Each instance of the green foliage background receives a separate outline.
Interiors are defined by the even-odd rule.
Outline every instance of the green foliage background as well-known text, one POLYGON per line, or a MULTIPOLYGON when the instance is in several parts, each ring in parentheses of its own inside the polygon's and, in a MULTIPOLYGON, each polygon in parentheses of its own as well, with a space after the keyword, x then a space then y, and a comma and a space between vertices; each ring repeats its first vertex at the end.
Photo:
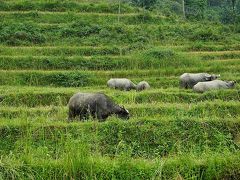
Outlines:
POLYGON ((239 88, 240 76, 240 49, 239 0, 233 12, 230 0, 185 0, 186 18, 183 18, 182 1, 176 0, 129 1, 101 0, 39 0, 35 1, 23 0, 0 0, 0 159, 0 179, 144 179, 240 179, 240 92, 239 88), (68 110, 67 104, 70 97, 78 91, 85 92, 104 92, 116 102, 130 110, 131 118, 126 122, 114 116, 101 123, 91 118, 85 122, 66 122, 68 110), (220 74, 223 80, 234 80, 238 83, 234 89, 207 92, 202 94, 195 93, 190 89, 179 89, 179 76, 186 72, 204 72, 220 74), (140 92, 133 91, 127 92, 109 89, 105 83, 112 77, 130 78, 135 84, 145 79, 151 86, 151 90, 140 92))

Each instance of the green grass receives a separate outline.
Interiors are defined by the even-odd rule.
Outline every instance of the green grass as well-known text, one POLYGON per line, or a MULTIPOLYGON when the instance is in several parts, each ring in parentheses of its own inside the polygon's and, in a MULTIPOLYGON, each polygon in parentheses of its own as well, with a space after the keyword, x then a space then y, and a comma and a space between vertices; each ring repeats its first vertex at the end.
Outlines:
MULTIPOLYGON (((83 2, 79 3, 75 1, 76 2, 70 2, 65 0, 60 2, 55 0, 50 2, 48 1, 41 1, 33 2, 29 1, 9 2, 5 1, 1 2, 0 10, 5 11, 27 11, 32 10, 49 11, 54 12, 58 11, 62 12, 66 11, 83 12, 89 12, 108 13, 118 13, 118 4, 114 3, 111 3, 102 1, 102 4, 99 0, 97 3, 87 1, 87 2, 83 3, 83 2)), ((126 12, 130 13, 135 12, 142 11, 141 9, 132 7, 126 4, 122 4, 121 11, 122 13, 126 13, 126 12)))
MULTIPOLYGON (((160 117, 165 117, 167 118, 172 117, 174 118, 179 117, 192 118, 190 117, 203 118, 205 119, 210 118, 222 118, 226 117, 231 118, 238 118, 239 115, 240 103, 236 101, 225 101, 217 99, 218 100, 200 102, 198 103, 189 103, 191 104, 181 102, 177 103, 168 103, 164 102, 152 103, 140 103, 131 102, 125 103, 125 107, 131 112, 131 118, 142 117, 140 118, 149 117, 153 118, 160 117)), ((58 100, 57 98, 56 107, 51 104, 43 106, 38 102, 33 106, 29 107, 30 103, 26 104, 22 103, 21 106, 10 106, 11 104, 5 104, 9 106, 2 106, 0 109, 0 117, 13 119, 11 118, 27 117, 36 118, 40 116, 52 118, 58 120, 65 120, 68 111, 67 107, 62 104, 68 103, 64 101, 60 96, 58 100)), ((34 100, 33 96, 31 100, 34 100)))
POLYGON ((2 124, 1 131, 7 139, 2 137, 1 141, 3 154, 8 154, 9 150, 12 149, 13 154, 18 154, 27 142, 26 148, 30 148, 45 146, 49 151, 51 157, 58 159, 64 152, 64 148, 67 143, 69 138, 74 141, 78 141, 82 143, 87 143, 91 148, 90 152, 114 157, 118 151, 124 151, 121 143, 124 143, 127 148, 131 149, 131 157, 153 158, 169 156, 177 156, 185 153, 189 153, 201 156, 203 153, 214 152, 219 153, 223 151, 230 152, 238 152, 239 148, 239 118, 234 120, 205 120, 181 118, 165 118, 151 119, 147 118, 133 119, 129 121, 112 120, 101 124, 94 122, 79 123, 71 124, 63 122, 45 122, 44 118, 39 119, 11 120, 16 122, 21 125, 6 125, 2 124), (55 154, 56 150, 59 153, 55 154))
MULTIPOLYGON (((235 179, 239 179, 239 168, 238 164, 239 158, 239 154, 232 154, 228 153, 211 155, 206 155, 201 158, 196 158, 193 156, 183 156, 175 158, 161 159, 153 161, 148 161, 140 159, 129 161, 127 156, 122 155, 118 158, 114 160, 106 157, 90 156, 90 157, 85 154, 86 150, 84 148, 84 151, 77 153, 70 151, 60 160, 51 160, 33 159, 30 154, 23 156, 24 161, 23 163, 19 162, 18 158, 14 157, 3 160, 2 176, 8 178, 31 178, 40 179, 45 178, 53 179, 64 178, 103 179, 151 179, 153 178, 160 179, 188 178, 199 178, 203 177, 209 179, 218 178, 235 179), (70 160, 74 158, 74 162, 70 160)), ((82 150, 82 147, 76 147, 77 150, 82 150)))
POLYGON ((46 13, 40 14, 31 12, 29 13, 24 13, 8 14, 4 13, 0 15, 4 21, 0 24, 1 36, 0 42, 4 44, 13 45, 48 44, 54 42, 60 45, 67 44, 72 45, 73 41, 76 45, 79 43, 87 45, 104 45, 108 44, 123 45, 130 44, 134 46, 136 44, 141 47, 145 46, 146 43, 161 43, 161 45, 168 43, 176 43, 181 44, 192 42, 198 43, 199 41, 202 42, 232 43, 237 44, 238 38, 229 32, 233 30, 231 28, 218 25, 209 24, 209 28, 205 30, 201 23, 192 24, 188 22, 181 21, 173 19, 168 19, 164 17, 152 15, 148 13, 144 14, 129 15, 123 15, 118 22, 118 16, 108 15, 88 14, 46 13), (60 25, 56 25, 56 23, 61 23, 60 25), (200 28, 202 31, 198 32, 200 28), (48 23, 45 26, 44 23, 48 23), (227 36, 230 38, 225 38, 227 36))
POLYGON ((240 88, 240 64, 239 27, 232 25, 226 25, 210 22, 191 22, 172 16, 168 17, 123 3, 118 15, 118 1, 81 0, 47 1, 3 0, 0 4, 0 91, 0 179, 240 179, 240 88), (102 92, 108 95, 117 103, 126 107, 131 115, 127 122, 112 116, 102 123, 91 118, 84 122, 77 121, 67 122, 68 110, 67 104, 70 97, 78 91, 83 92, 102 92), (186 72, 204 72, 220 74, 222 80, 237 80, 236 88, 228 90, 212 91, 201 94, 195 93, 190 89, 179 89, 179 76, 186 72), (149 82, 151 89, 143 92, 132 91, 128 92, 109 89, 105 84, 111 77, 128 78, 135 83, 145 80, 149 82))
MULTIPOLYGON (((152 87, 156 88, 179 87, 179 77, 175 74, 181 74, 185 72, 198 72, 196 68, 192 69, 188 68, 173 70, 171 70, 175 68, 173 67, 165 72, 151 70, 143 71, 134 70, 124 71, 115 71, 117 72, 108 71, 102 72, 104 71, 83 71, 85 70, 77 71, 61 71, 49 71, 23 70, 0 71, 0 81, 1 85, 22 86, 41 86, 64 87, 78 87, 97 86, 106 86, 106 82, 112 77, 117 77, 115 78, 124 77, 132 78, 133 82, 137 83, 143 80, 148 80, 152 87), (147 77, 145 73, 151 74, 151 78, 147 77), (162 78, 162 76, 170 76, 167 78, 162 78)), ((225 67, 217 66, 213 68, 199 70, 205 72, 212 72, 216 74, 221 74, 223 80, 234 80, 239 82, 239 66, 226 66, 225 67), (226 74, 220 73, 223 71, 232 71, 233 74, 226 74)))
POLYGON ((121 47, 115 46, 117 47, 109 46, 98 47, 86 46, 81 47, 77 46, 74 47, 70 46, 66 46, 58 47, 52 46, 48 47, 42 46, 44 47, 10 47, 2 46, 1 49, 1 55, 12 56, 23 56, 27 54, 29 56, 83 56, 104 55, 122 55, 126 54, 129 50, 129 48, 127 47, 121 47))
MULTIPOLYGON (((118 23, 118 14, 104 14, 84 13, 58 12, 54 13, 48 12, 29 11, 27 12, 12 12, 8 13, 4 12, 0 13, 0 17, 4 19, 4 21, 8 21, 9 20, 11 21, 15 19, 18 22, 22 21, 27 22, 35 20, 36 23, 47 23, 51 24, 58 23, 68 23, 76 21, 82 21, 80 20, 90 23, 118 23)), ((143 15, 139 13, 136 13, 132 14, 125 14, 120 16, 120 22, 122 23, 135 24, 143 22, 141 23, 150 23, 148 24, 160 23, 165 20, 165 18, 161 16, 149 16, 149 19, 145 20, 141 17, 145 15, 143 15)))
POLYGON ((130 92, 130 93, 118 91, 113 91, 105 88, 106 86, 99 89, 94 89, 94 90, 90 87, 83 89, 79 89, 71 88, 73 89, 65 88, 44 88, 43 92, 43 87, 37 88, 26 88, 15 87, 11 90, 4 86, 1 92, 3 100, 1 103, 2 105, 13 106, 25 106, 34 107, 43 105, 44 106, 57 105, 61 104, 66 105, 71 95, 79 91, 84 92, 103 92, 107 94, 113 98, 113 99, 122 104, 129 103, 142 103, 161 102, 178 103, 182 102, 187 103, 195 103, 203 101, 210 101, 220 99, 218 100, 228 101, 232 100, 235 101, 239 101, 240 96, 239 94, 239 90, 226 90, 209 92, 202 94, 197 94, 192 92, 191 90, 167 89, 152 90, 144 92, 138 93, 134 91, 130 92), (14 90, 18 88, 18 91, 14 90))

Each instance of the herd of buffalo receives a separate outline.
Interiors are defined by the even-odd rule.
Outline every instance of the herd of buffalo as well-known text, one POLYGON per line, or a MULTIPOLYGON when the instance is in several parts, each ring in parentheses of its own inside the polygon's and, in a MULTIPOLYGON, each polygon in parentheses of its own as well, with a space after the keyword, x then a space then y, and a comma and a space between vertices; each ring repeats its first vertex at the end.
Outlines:
MULTIPOLYGON (((123 107, 115 103, 111 98, 106 95, 102 93, 75 93, 70 99, 68 104, 69 110, 68 120, 71 121, 77 117, 81 120, 87 119, 91 116, 98 119, 100 121, 104 121, 109 116, 113 114, 121 118, 125 119, 129 119, 129 111, 123 107)), ((236 82, 234 81, 227 81, 217 80, 221 76, 217 75, 205 73, 185 73, 180 76, 180 88, 186 88, 184 89, 192 88, 194 92, 202 93, 206 91, 220 89, 226 89, 233 88, 236 82)), ((146 90, 150 88, 150 86, 146 81, 142 81, 136 85, 130 80, 125 78, 112 78, 107 82, 107 86, 110 88, 122 90, 127 91, 134 89, 138 91, 146 90)))

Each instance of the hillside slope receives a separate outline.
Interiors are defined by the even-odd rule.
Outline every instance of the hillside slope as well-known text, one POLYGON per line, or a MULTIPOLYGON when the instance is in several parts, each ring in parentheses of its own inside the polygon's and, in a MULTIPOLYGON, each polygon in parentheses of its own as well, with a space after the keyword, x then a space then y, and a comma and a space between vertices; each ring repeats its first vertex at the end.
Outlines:
POLYGON ((240 179, 240 92, 238 83, 235 89, 209 92, 202 94, 197 94, 190 90, 179 89, 179 75, 185 72, 206 72, 220 74, 223 80, 235 80, 240 83, 240 36, 235 26, 228 26, 211 22, 191 22, 164 16, 125 4, 121 5, 121 14, 118 14, 118 3, 94 0, 49 1, 45 0, 33 1, 11 0, 2 0, 0 4, 0 92, 1 98, 0 119, 0 179, 240 179), (120 104, 129 109, 132 117, 126 122, 113 116, 103 123, 92 121, 67 123, 67 101, 77 91, 90 92, 104 92, 120 104), (152 88, 148 91, 138 92, 133 91, 127 92, 109 90, 105 84, 110 77, 126 77, 136 83, 143 80, 148 81, 152 88))

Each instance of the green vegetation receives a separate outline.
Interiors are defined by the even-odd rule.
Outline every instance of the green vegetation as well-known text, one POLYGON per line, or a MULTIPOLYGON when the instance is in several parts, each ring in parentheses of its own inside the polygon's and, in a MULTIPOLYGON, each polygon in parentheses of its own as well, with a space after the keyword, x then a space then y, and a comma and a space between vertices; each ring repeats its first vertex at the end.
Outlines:
POLYGON ((155 10, 162 13, 163 14, 169 16, 178 16, 192 20, 204 20, 221 22, 226 23, 234 23, 239 22, 240 14, 240 1, 238 0, 126 0, 127 2, 131 2, 136 5, 145 8, 155 10))
POLYGON ((239 0, 232 7, 231 1, 208 0, 185 0, 185 17, 183 17, 182 0, 74 0, 51 1, 45 0, 32 1, 22 0, 1 0, 0 5, 0 153, 0 179, 240 179, 240 51, 239 0), (78 91, 87 92, 103 92, 128 109, 131 115, 129 121, 123 121, 114 116, 101 123, 91 119, 84 122, 67 122, 68 109, 67 104, 70 97, 78 91), (194 93, 191 89, 179 89, 179 76, 185 72, 204 72, 220 74, 223 80, 234 80, 238 82, 234 89, 208 92, 201 94, 194 93), (140 92, 133 91, 125 92, 106 88, 106 80, 113 77, 127 77, 135 83, 145 80, 151 85, 151 90, 140 92))

